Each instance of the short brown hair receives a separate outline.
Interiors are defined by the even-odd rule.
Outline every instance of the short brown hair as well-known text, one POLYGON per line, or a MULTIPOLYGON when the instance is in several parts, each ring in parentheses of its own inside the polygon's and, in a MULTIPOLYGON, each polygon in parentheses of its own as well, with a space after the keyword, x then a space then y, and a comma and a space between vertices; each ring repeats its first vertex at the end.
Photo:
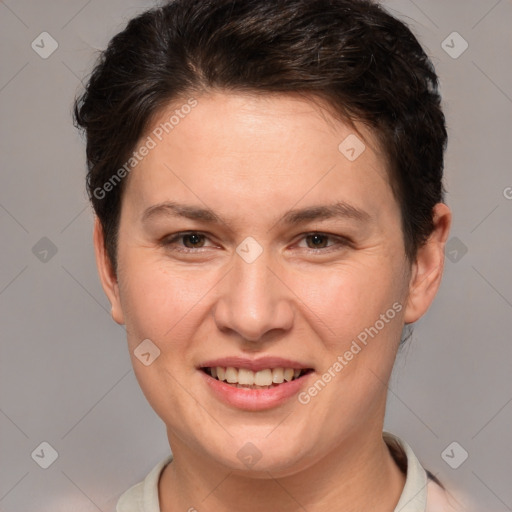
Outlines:
POLYGON ((88 194, 103 227, 108 256, 116 269, 116 250, 123 181, 101 197, 96 193, 126 161, 158 112, 179 98, 215 89, 227 92, 272 93, 294 93, 324 100, 336 115, 349 122, 361 121, 373 129, 387 158, 390 183, 400 207, 406 255, 411 261, 433 230, 432 210, 436 203, 443 201, 443 159, 447 136, 436 74, 432 64, 414 35, 406 25, 369 0, 175 0, 145 12, 129 21, 125 29, 114 37, 100 57, 82 95, 74 102, 74 123, 85 131, 87 140, 88 194))

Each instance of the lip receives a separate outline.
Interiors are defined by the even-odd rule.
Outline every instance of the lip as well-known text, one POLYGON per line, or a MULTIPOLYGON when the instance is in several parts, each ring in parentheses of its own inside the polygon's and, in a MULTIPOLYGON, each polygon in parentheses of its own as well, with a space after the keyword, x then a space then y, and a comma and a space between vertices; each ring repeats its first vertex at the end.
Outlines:
POLYGON ((294 361, 276 357, 265 357, 254 360, 238 357, 225 358, 207 361, 201 364, 198 371, 208 388, 218 400, 234 408, 250 411, 260 411, 279 407, 296 395, 306 386, 311 376, 315 373, 312 367, 294 361), (267 389, 242 389, 216 379, 201 369, 207 367, 217 367, 215 366, 242 368, 254 371, 270 368, 278 368, 309 369, 313 370, 298 378, 288 382, 284 382, 274 387, 267 389))
POLYGON ((274 356, 266 356, 256 359, 249 359, 247 358, 233 356, 206 361, 200 364, 198 368, 213 367, 230 367, 247 369, 255 372, 264 369, 282 368, 305 369, 312 369, 312 366, 295 361, 274 356))

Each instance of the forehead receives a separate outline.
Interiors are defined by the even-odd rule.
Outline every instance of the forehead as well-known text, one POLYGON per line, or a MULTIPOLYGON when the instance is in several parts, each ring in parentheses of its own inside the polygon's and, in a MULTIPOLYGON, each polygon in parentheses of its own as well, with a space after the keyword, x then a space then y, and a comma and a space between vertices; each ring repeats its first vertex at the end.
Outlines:
POLYGON ((173 200, 175 196, 186 197, 196 203, 215 203, 226 210, 255 206, 290 206, 301 201, 317 204, 321 201, 333 202, 339 198, 357 207, 359 202, 374 203, 373 207, 394 201, 389 184, 385 161, 374 136, 365 126, 356 123, 356 127, 335 119, 321 103, 290 95, 258 95, 217 93, 174 102, 155 116, 150 128, 141 138, 138 147, 150 141, 151 148, 130 174, 125 194, 141 209, 162 202, 173 200))

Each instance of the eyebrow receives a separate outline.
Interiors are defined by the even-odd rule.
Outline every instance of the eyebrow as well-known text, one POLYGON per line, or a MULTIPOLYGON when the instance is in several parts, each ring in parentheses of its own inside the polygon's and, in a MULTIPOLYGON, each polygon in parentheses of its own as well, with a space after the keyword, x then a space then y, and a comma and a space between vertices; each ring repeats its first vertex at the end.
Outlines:
MULTIPOLYGON (((291 225, 317 220, 322 220, 334 218, 346 218, 356 220, 362 222, 366 222, 371 219, 371 215, 365 211, 343 201, 339 201, 329 205, 322 205, 312 206, 301 209, 294 209, 285 213, 277 222, 282 224, 291 225)), ((154 217, 163 215, 168 216, 181 217, 193 220, 198 220, 210 223, 223 223, 229 226, 224 220, 211 209, 177 203, 168 201, 151 206, 142 213, 142 221, 146 222, 154 217)))

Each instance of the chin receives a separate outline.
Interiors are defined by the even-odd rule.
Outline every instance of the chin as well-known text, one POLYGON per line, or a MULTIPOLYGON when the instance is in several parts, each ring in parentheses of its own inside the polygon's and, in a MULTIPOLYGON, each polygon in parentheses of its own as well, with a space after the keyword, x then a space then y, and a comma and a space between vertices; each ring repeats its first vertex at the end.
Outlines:
POLYGON ((315 457, 300 439, 286 436, 286 432, 282 432, 273 439, 268 427, 256 433, 254 428, 250 430, 256 435, 247 435, 247 430, 242 434, 225 438, 220 442, 213 440, 204 449, 206 455, 224 466, 229 470, 236 474, 265 479, 271 477, 283 477, 292 475, 311 464, 315 457), (216 446, 216 450, 212 451, 211 446, 216 446))

